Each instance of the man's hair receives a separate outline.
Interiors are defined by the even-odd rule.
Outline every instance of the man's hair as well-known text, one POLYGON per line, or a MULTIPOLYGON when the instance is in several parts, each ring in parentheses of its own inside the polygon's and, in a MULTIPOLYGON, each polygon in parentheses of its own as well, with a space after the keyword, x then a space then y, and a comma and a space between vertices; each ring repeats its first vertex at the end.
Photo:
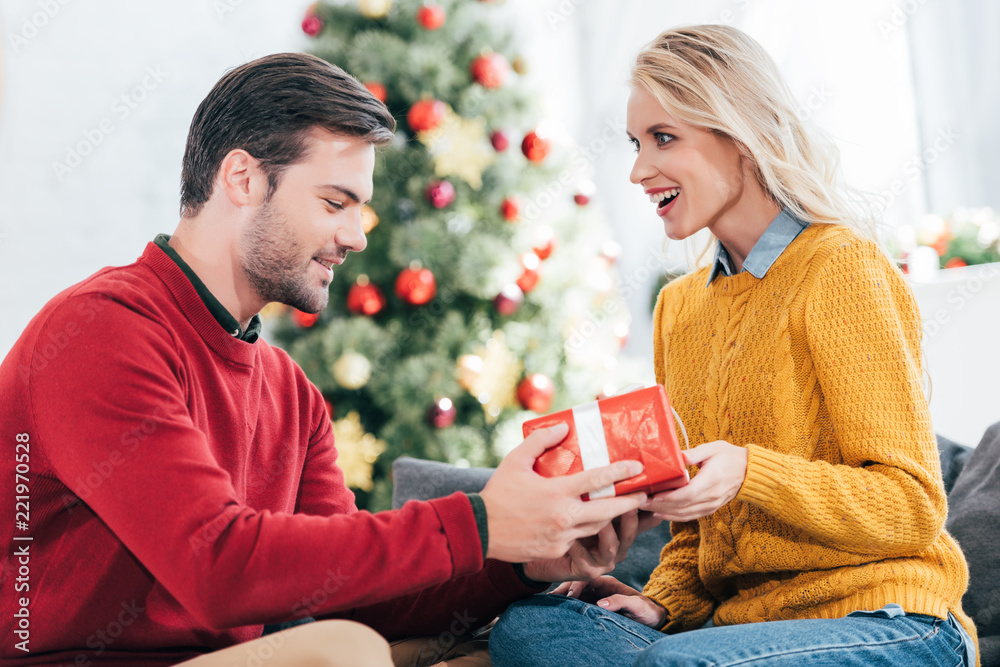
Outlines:
POLYGON ((256 159, 268 177, 269 197, 275 190, 284 169, 304 158, 309 146, 308 134, 316 128, 360 139, 377 146, 386 145, 392 138, 396 122, 387 108, 360 83, 337 66, 307 54, 284 53, 266 56, 233 69, 222 77, 199 106, 192 120, 183 159, 180 209, 182 216, 195 215, 212 194, 214 180, 223 159, 233 149, 243 149, 256 159))

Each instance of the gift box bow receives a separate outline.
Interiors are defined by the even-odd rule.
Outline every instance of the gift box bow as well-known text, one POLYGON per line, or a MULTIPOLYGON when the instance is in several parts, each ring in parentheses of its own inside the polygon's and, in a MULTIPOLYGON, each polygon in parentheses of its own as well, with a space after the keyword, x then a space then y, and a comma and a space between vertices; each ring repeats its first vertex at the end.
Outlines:
POLYGON ((569 433, 560 444, 548 450, 536 459, 534 470, 547 477, 566 475, 607 465, 613 460, 639 460, 644 466, 643 473, 588 494, 591 499, 642 491, 651 494, 685 485, 689 478, 681 452, 668 399, 662 386, 658 385, 576 406, 571 409, 526 421, 522 426, 525 438, 535 430, 565 423, 569 424, 569 433))

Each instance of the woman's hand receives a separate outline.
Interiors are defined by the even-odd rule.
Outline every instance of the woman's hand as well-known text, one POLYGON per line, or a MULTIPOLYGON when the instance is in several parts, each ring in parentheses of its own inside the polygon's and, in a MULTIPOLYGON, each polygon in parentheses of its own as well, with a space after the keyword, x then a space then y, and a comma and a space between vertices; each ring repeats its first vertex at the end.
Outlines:
POLYGON ((651 510, 668 521, 691 521, 711 514, 734 498, 740 490, 746 476, 748 461, 748 450, 721 440, 703 444, 683 452, 688 465, 700 465, 699 471, 687 486, 657 494, 649 499, 642 509, 651 510))
POLYGON ((659 524, 663 520, 649 513, 634 510, 614 519, 598 532, 596 536, 576 540, 564 556, 554 559, 533 561, 523 564, 524 572, 526 576, 537 581, 555 582, 573 580, 581 580, 588 581, 612 571, 615 565, 623 561, 638 534, 659 524))
POLYGON ((577 598, 587 602, 595 603, 606 610, 616 612, 646 626, 656 629, 662 628, 666 621, 667 613, 664 608, 635 589, 609 576, 603 576, 591 582, 566 582, 551 592, 577 598))

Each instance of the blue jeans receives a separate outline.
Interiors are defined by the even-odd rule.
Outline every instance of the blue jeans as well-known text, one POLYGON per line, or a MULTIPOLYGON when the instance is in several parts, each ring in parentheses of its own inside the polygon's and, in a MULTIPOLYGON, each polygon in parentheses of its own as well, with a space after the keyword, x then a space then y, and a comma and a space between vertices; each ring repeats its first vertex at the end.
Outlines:
POLYGON ((712 627, 668 635, 591 604, 559 595, 537 595, 512 604, 490 633, 490 651, 494 667, 621 666, 647 667, 672 666, 723 667, 733 665, 751 665, 755 667, 852 666, 926 666, 961 667, 967 663, 962 635, 949 621, 929 616, 904 613, 896 604, 874 612, 856 612, 844 618, 764 622, 741 625, 712 627))

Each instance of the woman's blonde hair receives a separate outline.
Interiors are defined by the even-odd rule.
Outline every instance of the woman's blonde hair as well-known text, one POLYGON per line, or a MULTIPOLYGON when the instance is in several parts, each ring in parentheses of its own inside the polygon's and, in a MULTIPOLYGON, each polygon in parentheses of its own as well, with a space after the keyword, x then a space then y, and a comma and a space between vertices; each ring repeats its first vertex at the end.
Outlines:
MULTIPOLYGON (((641 86, 657 99, 669 113, 684 122, 732 139, 751 162, 757 179, 764 191, 777 203, 802 220, 812 223, 836 223, 848 226, 878 243, 874 213, 866 197, 843 182, 839 166, 839 151, 830 138, 799 116, 797 103, 774 62, 761 45, 741 30, 723 25, 699 25, 664 31, 638 54, 628 83, 641 86)), ((697 257, 704 257, 713 239, 697 257)))

